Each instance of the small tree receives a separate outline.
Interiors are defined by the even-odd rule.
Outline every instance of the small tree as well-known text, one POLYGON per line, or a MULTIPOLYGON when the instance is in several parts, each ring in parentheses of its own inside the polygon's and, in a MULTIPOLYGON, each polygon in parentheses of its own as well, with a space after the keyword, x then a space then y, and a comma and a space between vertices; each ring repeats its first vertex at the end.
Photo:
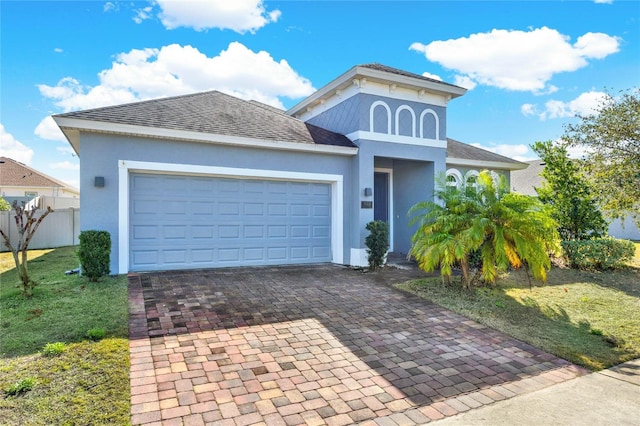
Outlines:
POLYGON ((372 271, 384 264, 384 257, 387 253, 389 246, 389 225, 384 221, 377 220, 369 222, 365 228, 371 232, 365 239, 365 243, 367 247, 369 267, 372 271))
POLYGON ((494 179, 489 171, 481 171, 474 185, 463 183, 460 188, 448 186, 441 175, 435 194, 442 202, 427 201, 415 205, 409 213, 420 213, 412 219, 412 223, 419 222, 419 227, 413 237, 411 253, 416 259, 420 268, 430 272, 439 267, 444 281, 449 281, 454 265, 460 265, 463 277, 463 287, 470 289, 474 280, 471 271, 470 261, 472 253, 479 253, 481 264, 479 274, 485 283, 494 283, 500 271, 504 271, 510 266, 517 268, 524 266, 532 272, 534 278, 546 281, 546 271, 550 268, 549 252, 558 249, 557 224, 550 216, 545 206, 534 197, 509 193, 506 178, 494 179))
POLYGON ((606 234, 607 224, 602 215, 592 194, 591 186, 580 170, 579 161, 570 159, 565 148, 548 141, 533 143, 532 148, 546 164, 541 174, 544 179, 542 187, 536 188, 540 201, 552 207, 552 215, 559 225, 558 231, 562 240, 582 240, 601 237, 606 234))
POLYGON ((18 239, 16 247, 12 245, 9 237, 4 231, 0 229, 0 234, 3 238, 5 245, 12 253, 20 281, 19 287, 22 293, 26 297, 31 297, 33 294, 33 288, 38 284, 29 277, 27 259, 28 247, 31 240, 42 222, 48 214, 53 211, 49 206, 41 215, 36 215, 37 209, 26 210, 24 201, 20 206, 16 200, 12 205, 13 214, 18 234, 18 239))
POLYGON ((11 205, 2 197, 0 197, 0 211, 10 211, 11 209, 11 205))

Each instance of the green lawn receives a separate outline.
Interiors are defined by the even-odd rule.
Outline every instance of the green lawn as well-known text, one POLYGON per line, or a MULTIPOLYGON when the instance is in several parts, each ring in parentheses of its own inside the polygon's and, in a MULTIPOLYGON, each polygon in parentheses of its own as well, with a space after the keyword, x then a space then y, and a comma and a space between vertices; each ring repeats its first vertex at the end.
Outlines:
POLYGON ((527 281, 521 273, 512 273, 492 288, 479 288, 472 292, 464 291, 457 286, 444 287, 439 278, 430 278, 398 284, 397 287, 430 300, 440 305, 570 361, 594 370, 599 370, 640 356, 640 267, 630 267, 619 271, 593 272, 554 268, 550 271, 547 284, 530 289, 527 281))
POLYGON ((129 378, 127 284, 125 276, 103 278, 97 283, 90 283, 87 279, 73 275, 66 276, 63 272, 77 267, 76 247, 65 247, 60 249, 31 251, 29 265, 32 278, 39 283, 32 298, 25 299, 16 287, 17 279, 12 257, 9 253, 0 253, 0 390, 3 394, 0 400, 0 425, 96 424, 127 424, 129 420, 129 378), (34 389, 19 396, 4 397, 4 389, 27 377, 35 379, 34 389), (61 356, 49 358, 39 354, 46 343, 65 342, 68 348, 61 356), (105 339, 95 342, 87 339, 87 331, 96 328, 104 328, 107 334, 105 339))

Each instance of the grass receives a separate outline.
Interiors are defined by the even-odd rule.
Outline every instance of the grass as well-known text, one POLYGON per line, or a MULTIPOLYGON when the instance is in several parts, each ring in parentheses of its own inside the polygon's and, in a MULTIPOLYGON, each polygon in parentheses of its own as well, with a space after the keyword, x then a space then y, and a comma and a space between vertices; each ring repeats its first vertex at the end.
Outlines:
POLYGON ((621 270, 601 272, 591 272, 555 267, 550 271, 547 284, 536 286, 530 289, 527 280, 519 273, 510 273, 494 287, 479 288, 472 292, 464 291, 458 286, 444 287, 439 278, 429 278, 398 284, 398 288, 430 300, 435 303, 572 362, 597 371, 640 356, 640 268, 632 266, 621 270))
POLYGON ((98 424, 127 424, 129 420, 129 377, 127 286, 126 276, 107 277, 94 284, 76 275, 67 276, 63 272, 77 267, 76 247, 65 247, 52 250, 35 250, 29 252, 29 267, 32 278, 39 283, 32 298, 25 299, 16 287, 17 277, 11 253, 0 253, 0 393, 25 380, 33 380, 32 390, 0 398, 0 425, 98 424), (105 329, 104 339, 94 341, 89 330, 105 329), (48 343, 64 343, 64 350, 52 351, 52 344, 43 350, 48 343))

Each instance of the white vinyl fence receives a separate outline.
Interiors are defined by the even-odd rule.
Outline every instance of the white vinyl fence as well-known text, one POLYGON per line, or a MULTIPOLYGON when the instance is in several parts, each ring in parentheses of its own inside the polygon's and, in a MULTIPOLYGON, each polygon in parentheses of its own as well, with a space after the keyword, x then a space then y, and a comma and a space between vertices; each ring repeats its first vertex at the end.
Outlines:
MULTIPOLYGON (((80 211, 78 208, 56 209, 46 217, 40 225, 29 245, 29 249, 43 249, 75 245, 79 245, 80 221, 80 211)), ((15 222, 13 211, 0 211, 0 228, 5 234, 9 235, 11 243, 15 246, 18 240, 18 231, 15 222)), ((4 252, 8 251, 3 239, 0 242, 0 252, 4 252)), ((43 214, 43 209, 36 214, 43 214)))

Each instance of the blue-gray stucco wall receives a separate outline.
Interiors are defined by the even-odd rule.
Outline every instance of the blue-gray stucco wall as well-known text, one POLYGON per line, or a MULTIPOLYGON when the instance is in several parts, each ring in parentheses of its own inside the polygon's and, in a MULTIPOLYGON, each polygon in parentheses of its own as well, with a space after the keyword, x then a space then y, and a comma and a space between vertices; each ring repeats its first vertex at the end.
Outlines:
POLYGON ((391 168, 393 175, 393 251, 407 253, 411 245, 411 238, 416 228, 409 226, 410 218, 408 214, 410 208, 417 203, 427 200, 432 200, 435 183, 434 175, 445 171, 446 150, 442 148, 365 140, 356 141, 360 148, 358 157, 353 161, 357 163, 358 173, 353 176, 358 178, 354 185, 354 194, 361 194, 353 200, 353 207, 357 213, 354 217, 358 217, 357 221, 353 223, 352 229, 354 241, 359 241, 360 247, 364 247, 364 240, 367 234, 365 227, 367 223, 373 219, 373 209, 360 209, 360 201, 366 198, 362 196, 365 187, 373 187, 374 168, 391 168))
MULTIPOLYGON (((81 230, 98 229, 110 232, 112 241, 111 264, 111 273, 118 273, 118 243, 119 239, 118 216, 118 160, 122 160, 211 166, 342 175, 344 179, 343 201, 345 218, 350 218, 353 206, 351 161, 352 156, 239 147, 215 144, 130 137, 82 132, 81 137, 81 167, 80 172, 81 202, 81 230), (105 178, 105 185, 102 189, 94 186, 94 176, 101 176, 105 178)), ((352 231, 350 227, 351 221, 345 219, 343 248, 345 264, 349 262, 350 236, 352 231)))
MULTIPOLYGON (((420 138, 420 117, 423 111, 429 109, 437 114, 439 122, 439 134, 437 139, 446 140, 446 107, 438 106, 431 104, 366 94, 358 94, 353 96, 308 120, 309 123, 343 134, 348 134, 358 131, 370 131, 372 127, 378 133, 396 134, 406 136, 412 136, 411 124, 415 125, 415 136, 420 138), (391 129, 388 129, 387 122, 388 115, 385 108, 381 106, 376 107, 373 115, 374 121, 371 127, 370 112, 371 106, 377 101, 382 101, 390 108, 391 129), (405 109, 400 110, 400 114, 398 122, 399 127, 396 131, 396 113, 402 106, 407 106, 413 110, 415 117, 415 122, 411 123, 411 114, 405 109)), ((431 114, 425 114, 423 133, 425 138, 435 139, 435 121, 431 114)))

